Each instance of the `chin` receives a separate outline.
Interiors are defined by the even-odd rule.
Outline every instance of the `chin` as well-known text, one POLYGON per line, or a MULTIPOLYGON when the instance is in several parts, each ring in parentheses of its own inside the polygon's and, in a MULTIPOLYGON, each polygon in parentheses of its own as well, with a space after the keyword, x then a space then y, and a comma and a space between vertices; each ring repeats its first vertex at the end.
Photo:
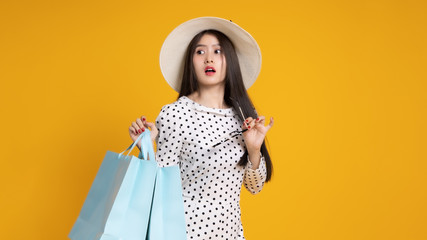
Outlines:
POLYGON ((225 81, 199 81, 199 85, 201 86, 208 87, 220 86, 224 86, 225 85, 225 81))

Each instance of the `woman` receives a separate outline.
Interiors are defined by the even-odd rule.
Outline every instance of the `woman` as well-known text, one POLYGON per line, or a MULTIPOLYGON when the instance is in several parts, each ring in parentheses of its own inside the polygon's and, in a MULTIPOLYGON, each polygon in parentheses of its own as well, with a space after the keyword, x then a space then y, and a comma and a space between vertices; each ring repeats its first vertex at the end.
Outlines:
POLYGON ((163 74, 170 85, 180 93, 177 101, 162 108, 155 124, 149 122, 143 117, 133 122, 129 129, 130 136, 134 141, 147 127, 151 128, 152 137, 157 143, 156 160, 160 166, 180 165, 188 239, 244 239, 240 215, 240 192, 242 184, 253 194, 259 193, 265 182, 271 180, 272 166, 264 141, 265 135, 274 123, 271 117, 269 125, 265 126, 265 118, 257 114, 247 94, 246 90, 255 80, 259 72, 261 61, 259 49, 254 39, 237 25, 224 19, 206 17, 191 20, 177 27, 166 39, 161 52, 161 66, 163 74), (187 51, 177 51, 184 43, 187 51))

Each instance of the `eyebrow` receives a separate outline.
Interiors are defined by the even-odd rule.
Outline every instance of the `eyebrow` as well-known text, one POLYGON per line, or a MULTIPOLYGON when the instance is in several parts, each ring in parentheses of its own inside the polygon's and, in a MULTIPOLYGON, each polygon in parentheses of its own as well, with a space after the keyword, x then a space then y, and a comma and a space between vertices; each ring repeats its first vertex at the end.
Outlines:
MULTIPOLYGON (((197 44, 196 47, 207 47, 207 45, 201 44, 197 44)), ((218 44, 214 44, 211 46, 221 46, 219 43, 218 44)))

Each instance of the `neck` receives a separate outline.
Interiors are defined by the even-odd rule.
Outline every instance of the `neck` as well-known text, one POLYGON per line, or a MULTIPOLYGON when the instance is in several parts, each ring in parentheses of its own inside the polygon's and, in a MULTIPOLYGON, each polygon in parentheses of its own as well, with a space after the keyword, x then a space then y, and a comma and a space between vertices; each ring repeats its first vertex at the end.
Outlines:
POLYGON ((223 85, 221 86, 216 86, 205 88, 201 87, 196 91, 189 95, 188 96, 190 99, 204 106, 211 108, 223 109, 228 107, 224 101, 224 87, 223 85))

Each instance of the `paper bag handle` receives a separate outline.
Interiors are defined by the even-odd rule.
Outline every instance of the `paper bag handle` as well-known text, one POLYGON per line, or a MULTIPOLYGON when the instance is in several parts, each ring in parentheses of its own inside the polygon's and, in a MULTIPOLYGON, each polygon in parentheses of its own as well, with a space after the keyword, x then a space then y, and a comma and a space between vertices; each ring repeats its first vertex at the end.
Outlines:
POLYGON ((141 142, 141 150, 138 157, 145 160, 148 160, 148 156, 150 160, 154 160, 155 159, 155 155, 152 144, 150 130, 146 128, 145 130, 128 148, 119 154, 119 158, 124 153, 129 150, 129 152, 125 155, 128 156, 130 154, 138 142, 141 142))

